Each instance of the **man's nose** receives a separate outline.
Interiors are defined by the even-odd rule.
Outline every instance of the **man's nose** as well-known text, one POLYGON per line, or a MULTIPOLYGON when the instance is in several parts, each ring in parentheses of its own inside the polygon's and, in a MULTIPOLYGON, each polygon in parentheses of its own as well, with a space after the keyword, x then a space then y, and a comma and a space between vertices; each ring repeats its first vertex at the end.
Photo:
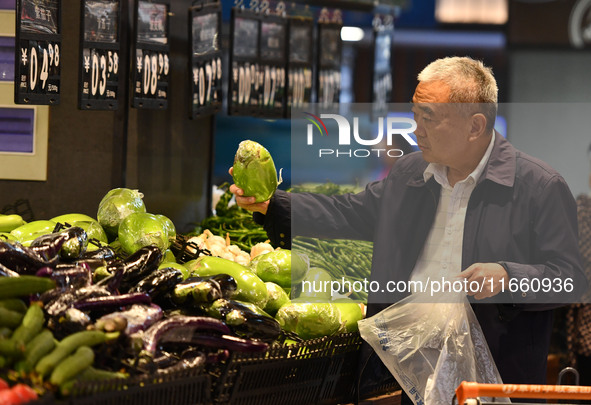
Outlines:
POLYGON ((419 119, 415 118, 416 126, 414 133, 417 137, 422 136, 420 137, 424 136, 424 133, 423 126, 419 119))

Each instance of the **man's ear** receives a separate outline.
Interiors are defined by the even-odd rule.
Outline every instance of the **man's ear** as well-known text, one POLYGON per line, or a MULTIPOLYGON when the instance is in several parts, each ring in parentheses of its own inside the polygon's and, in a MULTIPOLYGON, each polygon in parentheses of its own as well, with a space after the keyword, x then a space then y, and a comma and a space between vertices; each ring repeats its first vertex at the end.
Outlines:
POLYGON ((487 120, 483 113, 477 113, 472 115, 470 123, 470 140, 475 140, 486 134, 486 128, 487 120))

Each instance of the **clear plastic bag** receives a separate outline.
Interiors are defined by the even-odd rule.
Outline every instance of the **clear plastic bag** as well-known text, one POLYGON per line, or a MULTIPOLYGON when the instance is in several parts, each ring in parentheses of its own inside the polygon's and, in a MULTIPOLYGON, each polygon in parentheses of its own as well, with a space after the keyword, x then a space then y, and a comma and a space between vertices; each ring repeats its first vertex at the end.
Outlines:
MULTIPOLYGON (((358 323, 361 336, 374 350, 407 394, 416 405, 451 405, 456 390, 462 381, 485 383, 502 383, 501 379, 477 319, 465 295, 449 293, 431 297, 420 294, 414 294, 389 307, 377 314, 358 323)), ((499 398, 496 402, 511 402, 506 398, 499 398)))

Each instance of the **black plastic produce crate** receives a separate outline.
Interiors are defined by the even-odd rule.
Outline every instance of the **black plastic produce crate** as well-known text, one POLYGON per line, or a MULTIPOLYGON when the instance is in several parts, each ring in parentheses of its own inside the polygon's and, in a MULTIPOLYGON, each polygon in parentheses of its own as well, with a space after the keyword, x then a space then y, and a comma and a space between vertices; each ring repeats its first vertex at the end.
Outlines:
POLYGON ((330 361, 325 380, 316 403, 324 405, 346 402, 352 402, 355 392, 357 367, 362 340, 358 333, 349 333, 336 336, 329 339, 331 344, 330 361))
POLYGON ((273 348, 262 354, 235 354, 231 357, 225 370, 213 383, 214 401, 221 404, 248 405, 280 405, 330 404, 351 398, 354 376, 361 339, 357 333, 310 340, 298 344, 273 348))
POLYGON ((188 369, 168 374, 138 377, 98 382, 90 382, 82 383, 76 386, 71 397, 60 399, 49 397, 30 403, 30 405, 113 405, 117 404, 134 405, 160 405, 164 404, 185 405, 212 405, 211 390, 211 376, 201 369, 188 369))

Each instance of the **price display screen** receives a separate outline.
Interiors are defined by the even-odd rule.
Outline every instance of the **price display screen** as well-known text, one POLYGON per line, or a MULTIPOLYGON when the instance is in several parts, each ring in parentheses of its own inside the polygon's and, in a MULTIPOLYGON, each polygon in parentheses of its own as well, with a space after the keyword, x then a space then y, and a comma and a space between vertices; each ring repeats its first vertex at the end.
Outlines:
POLYGON ((119 67, 120 47, 118 42, 119 32, 120 4, 118 0, 83 0, 81 14, 81 36, 79 68, 79 109, 94 109, 113 110, 118 108, 119 67))
POLYGON ((312 39, 313 31, 312 19, 309 24, 292 22, 290 25, 289 58, 289 63, 299 63, 312 64, 312 39))
POLYGON ((19 104, 39 104, 48 105, 58 104, 60 99, 61 49, 61 0, 17 0, 17 12, 15 58, 15 90, 14 103, 19 104))
POLYGON ((168 6, 164 4, 153 3, 145 1, 139 1, 138 8, 137 31, 137 40, 140 42, 144 42, 158 44, 168 44, 168 33, 167 29, 168 19, 168 6))
POLYGON ((249 115, 253 116, 259 114, 259 103, 261 82, 259 60, 260 17, 255 13, 247 10, 232 8, 231 28, 230 71, 228 94, 228 115, 249 115))
POLYGON ((267 117, 285 117, 286 113, 285 109, 286 105, 286 91, 287 41, 287 19, 275 16, 265 16, 261 22, 261 29, 259 49, 260 50, 259 77, 263 79, 259 89, 263 92, 259 98, 260 103, 259 107, 260 115, 267 117))
POLYGON ((207 6, 191 8, 190 13, 191 63, 191 90, 192 88, 191 118, 203 116, 217 112, 221 107, 222 103, 222 57, 220 45, 221 10, 219 3, 207 6))
POLYGON ((341 48, 340 27, 323 27, 320 31, 320 40, 321 52, 319 53, 320 61, 320 66, 325 67, 331 67, 331 68, 340 66, 341 58, 341 48))
POLYGON ((60 0, 22 0, 20 10, 20 26, 21 32, 51 34, 59 34, 59 13, 60 0))
POLYGON ((286 24, 275 22, 263 21, 261 24, 260 49, 260 55, 262 60, 267 61, 285 61, 285 54, 286 24))
POLYGON ((306 19, 291 19, 289 23, 289 46, 288 69, 287 110, 287 114, 289 117, 292 108, 306 109, 311 101, 312 89, 313 46, 313 20, 310 18, 306 19))
POLYGON ((322 104, 324 108, 336 108, 339 102, 341 85, 341 74, 340 69, 342 45, 340 34, 342 25, 331 23, 318 23, 319 32, 318 39, 318 74, 317 85, 318 103, 322 104))
POLYGON ((234 57, 255 58, 258 56, 258 43, 257 45, 259 30, 259 23, 258 19, 250 18, 235 18, 234 23, 233 48, 232 49, 234 57))
POLYGON ((133 86, 132 106, 136 108, 165 109, 168 104, 168 87, 170 68, 168 31, 170 2, 166 0, 142 1, 136 1, 135 15, 136 19, 134 49, 132 53, 132 82, 133 86))
POLYGON ((119 13, 119 1, 107 1, 87 0, 83 2, 83 22, 84 26, 83 31, 83 37, 85 42, 95 42, 116 43, 118 39, 119 13))
POLYGON ((194 15, 192 19, 192 50, 194 56, 201 56, 213 52, 219 51, 219 15, 217 12, 200 15, 194 15))

